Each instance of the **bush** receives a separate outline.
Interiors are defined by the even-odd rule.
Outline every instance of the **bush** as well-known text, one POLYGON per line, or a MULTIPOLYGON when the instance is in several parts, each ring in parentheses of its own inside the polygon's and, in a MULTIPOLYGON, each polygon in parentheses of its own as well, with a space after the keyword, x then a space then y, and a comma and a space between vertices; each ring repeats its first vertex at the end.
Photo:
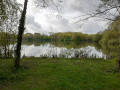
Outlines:
POLYGON ((119 44, 119 40, 117 39, 112 39, 108 41, 108 44, 119 44))

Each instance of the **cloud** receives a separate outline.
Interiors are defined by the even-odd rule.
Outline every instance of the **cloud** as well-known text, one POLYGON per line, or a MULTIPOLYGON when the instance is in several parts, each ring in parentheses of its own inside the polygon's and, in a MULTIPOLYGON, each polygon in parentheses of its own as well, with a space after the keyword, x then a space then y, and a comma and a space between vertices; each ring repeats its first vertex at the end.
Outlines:
POLYGON ((96 21, 92 19, 91 18, 88 22, 83 25, 82 30, 83 33, 94 34, 99 32, 100 31, 104 30, 104 25, 107 23, 101 23, 98 21, 96 21))
POLYGON ((24 4, 24 0, 17 0, 18 3, 24 4))
POLYGON ((90 13, 94 11, 95 11, 100 3, 101 3, 100 0, 69 0, 67 4, 66 2, 67 6, 68 7, 70 7, 68 8, 75 11, 84 12, 90 13))
POLYGON ((56 5, 59 7, 57 8, 61 11, 59 14, 56 8, 56 6, 49 2, 49 9, 41 9, 41 11, 39 12, 34 12, 36 11, 35 8, 32 8, 31 3, 30 1, 28 5, 27 16, 27 23, 26 21, 27 32, 34 33, 36 32, 48 34, 50 32, 76 32, 91 33, 97 33, 97 32, 105 29, 105 22, 101 23, 96 21, 98 21, 99 20, 94 20, 92 19, 85 23, 83 27, 79 27, 82 26, 78 23, 74 23, 75 19, 72 18, 78 15, 83 15, 85 13, 90 13, 94 12, 97 8, 97 6, 102 2, 99 0, 61 0, 63 1, 62 3, 58 3, 58 0, 54 0, 56 5))
POLYGON ((35 17, 32 15, 27 15, 27 19, 26 24, 28 25, 26 25, 29 30, 29 31, 27 29, 27 32, 30 32, 33 33, 37 31, 37 32, 41 29, 41 25, 37 22, 35 21, 35 17))

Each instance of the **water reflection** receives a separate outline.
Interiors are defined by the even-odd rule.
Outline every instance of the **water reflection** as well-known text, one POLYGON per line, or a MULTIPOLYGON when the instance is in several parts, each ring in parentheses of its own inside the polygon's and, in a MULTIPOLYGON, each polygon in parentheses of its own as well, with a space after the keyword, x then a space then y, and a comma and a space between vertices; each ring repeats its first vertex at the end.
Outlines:
MULTIPOLYGON (((32 41, 34 42, 23 42, 21 53, 21 56, 24 57, 49 57, 56 58, 54 57, 62 58, 60 57, 69 58, 105 58, 103 59, 113 58, 118 56, 118 45, 99 44, 97 43, 81 42, 36 42, 32 41)), ((0 58, 14 57, 15 56, 14 54, 15 48, 15 44, 5 45, 0 44, 0 58)))
POLYGON ((27 46, 26 43, 24 43, 25 45, 22 45, 22 58, 23 56, 32 57, 30 56, 39 57, 53 57, 51 58, 57 57, 72 58, 106 58, 106 56, 102 51, 100 48, 96 48, 93 44, 94 43, 81 43, 81 44, 70 42, 66 44, 67 43, 59 42, 60 43, 56 42, 58 43, 54 42, 50 43, 51 42, 47 43, 43 43, 43 44, 38 43, 39 45, 34 44, 30 44, 30 42, 28 43, 27 41, 27 46))

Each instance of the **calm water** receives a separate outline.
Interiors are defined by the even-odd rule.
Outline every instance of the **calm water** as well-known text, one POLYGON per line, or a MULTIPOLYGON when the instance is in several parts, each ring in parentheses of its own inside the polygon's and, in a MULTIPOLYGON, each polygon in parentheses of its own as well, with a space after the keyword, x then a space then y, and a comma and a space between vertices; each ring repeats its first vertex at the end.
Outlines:
MULTIPOLYGON (((117 56, 118 50, 118 46, 107 45, 101 44, 102 45, 95 43, 85 43, 69 42, 63 42, 65 43, 61 42, 23 42, 21 53, 21 57, 50 57, 55 58, 53 57, 64 58, 104 58, 104 59, 108 58, 112 58, 117 56)), ((10 49, 6 51, 8 52, 9 50, 9 55, 14 57, 13 45, 10 45, 11 46, 6 48, 10 49)), ((4 51, 5 47, 4 46, 0 46, 0 57, 4 57, 5 49, 4 51)))
POLYGON ((30 45, 22 45, 22 56, 24 56, 24 55, 29 57, 32 56, 38 57, 42 56, 46 56, 51 57, 54 55, 58 57, 62 57, 61 56, 68 58, 66 57, 70 58, 74 57, 75 53, 79 53, 82 52, 82 54, 89 54, 86 56, 90 56, 88 57, 93 56, 97 56, 95 57, 100 58, 104 57, 105 59, 106 55, 100 50, 98 50, 100 51, 96 50, 94 46, 87 46, 83 48, 72 48, 58 47, 49 43, 50 44, 39 45, 41 46, 35 46, 34 44, 30 45))
POLYGON ((115 49, 115 45, 112 49, 111 45, 109 49, 109 46, 101 45, 93 43, 78 43, 72 42, 62 43, 64 42, 50 43, 51 42, 47 43, 42 43, 36 42, 38 43, 26 42, 28 43, 23 43, 22 48, 22 52, 21 50, 22 56, 22 57, 24 56, 29 57, 33 57, 31 56, 36 57, 57 57, 72 58, 76 57, 79 58, 87 57, 88 58, 104 58, 104 59, 113 57, 117 55, 117 46, 115 49))

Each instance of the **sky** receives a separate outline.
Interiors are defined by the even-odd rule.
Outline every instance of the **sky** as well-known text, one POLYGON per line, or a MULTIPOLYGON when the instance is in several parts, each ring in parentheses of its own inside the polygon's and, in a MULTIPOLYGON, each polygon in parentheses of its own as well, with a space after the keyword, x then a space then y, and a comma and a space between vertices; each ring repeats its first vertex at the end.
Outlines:
MULTIPOLYGON (((90 13, 94 13, 98 6, 101 2, 100 0, 61 0, 64 1, 60 3, 56 2, 59 0, 52 0, 55 1, 55 5, 53 3, 49 2, 48 1, 49 6, 46 8, 41 8, 39 3, 37 3, 38 7, 37 7, 33 4, 32 0, 28 0, 28 6, 26 18, 26 28, 25 33, 35 33, 48 34, 52 32, 52 33, 61 32, 80 32, 90 34, 94 34, 99 32, 105 30, 107 22, 103 21, 101 21, 98 19, 90 19, 89 21, 83 22, 79 22, 78 23, 79 19, 74 17, 85 15, 83 14, 90 13), (55 6, 56 4, 58 7, 55 6)), ((23 4, 24 2, 24 0, 16 0, 20 3, 23 4)))

